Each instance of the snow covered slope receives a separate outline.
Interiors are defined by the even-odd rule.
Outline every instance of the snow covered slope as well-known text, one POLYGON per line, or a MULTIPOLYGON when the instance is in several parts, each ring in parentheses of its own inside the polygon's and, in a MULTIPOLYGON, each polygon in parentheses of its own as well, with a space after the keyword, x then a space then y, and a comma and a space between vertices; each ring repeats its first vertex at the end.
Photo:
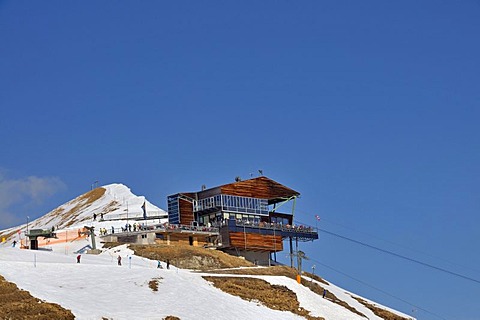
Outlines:
MULTIPOLYGON (((83 237, 65 239, 38 250, 27 250, 12 246, 12 241, 21 235, 16 230, 25 230, 26 225, 0 232, 9 239, 0 246, 0 273, 6 280, 16 283, 19 288, 29 291, 34 296, 47 301, 57 303, 73 312, 77 319, 162 319, 170 315, 185 319, 273 319, 277 320, 305 319, 290 312, 273 310, 256 301, 247 301, 223 292, 202 278, 202 274, 173 267, 167 270, 163 261, 163 269, 157 269, 157 262, 136 255, 124 245, 108 249, 104 248, 99 255, 82 254, 81 263, 76 263, 77 250, 90 244, 90 240, 83 237), (158 291, 154 291, 148 286, 151 280, 158 281, 158 291), (122 257, 122 266, 117 265, 118 256, 122 257)), ((156 217, 166 213, 141 197, 133 195, 125 185, 114 184, 95 189, 63 205, 31 223, 30 228, 47 228, 54 227, 59 231, 80 228, 86 225, 95 226, 95 230, 112 225, 116 227, 125 225, 127 210, 130 217, 143 215, 142 204, 146 202, 148 215, 156 217), (100 214, 104 215, 105 221, 98 221, 100 214), (92 220, 94 212, 98 219, 92 220)), ((301 307, 309 311, 312 316, 322 317, 328 320, 340 320, 381 319, 366 307, 354 299, 355 295, 332 284, 322 285, 365 316, 361 316, 315 293, 292 279, 281 276, 244 276, 263 279, 269 283, 286 286, 296 294, 301 307)), ((403 317, 409 319, 407 315, 393 311, 403 317)), ((215 274, 215 276, 239 276, 215 274)))
MULTIPOLYGON (((227 320, 248 319, 305 319, 292 313, 272 310, 254 301, 250 302, 223 292, 213 286, 203 279, 201 274, 171 266, 168 271, 163 262, 163 269, 156 268, 157 262, 134 255, 125 245, 106 250, 100 255, 82 255, 81 263, 77 264, 73 251, 89 242, 85 239, 81 239, 68 250, 62 244, 53 245, 52 251, 33 251, 10 247, 0 247, 0 274, 10 281, 39 298, 51 302, 57 303, 73 312, 77 319, 163 319, 170 314, 185 319, 223 319, 227 320), (153 278, 159 280, 159 289, 156 293, 147 286, 153 278), (117 265, 118 254, 122 257, 122 266, 117 265)), ((284 285, 297 294, 300 306, 310 311, 312 316, 320 316, 328 320, 362 320, 366 319, 316 294, 292 279, 280 276, 249 276, 263 279, 272 284, 284 285)), ((372 320, 380 320, 369 309, 352 299, 348 292, 331 284, 328 289, 333 291, 338 297, 341 293, 348 297, 347 302, 372 320)))
MULTIPOLYGON (((96 215, 96 221, 99 221, 102 215, 107 220, 115 220, 139 217, 143 217, 143 212, 142 205, 145 203, 147 217, 156 217, 160 216, 167 217, 167 212, 152 204, 142 196, 137 196, 132 193, 128 187, 122 184, 110 184, 92 190, 62 205, 39 218, 29 222, 28 229, 50 229, 53 227, 57 230, 82 227, 85 225, 92 225, 94 214, 96 215)), ((27 224, 0 231, 0 237, 6 238, 7 242, 14 239, 20 240, 27 228, 27 224)), ((126 223, 124 222, 102 223, 96 224, 96 227, 103 227, 108 228, 113 225, 116 228, 126 223)))

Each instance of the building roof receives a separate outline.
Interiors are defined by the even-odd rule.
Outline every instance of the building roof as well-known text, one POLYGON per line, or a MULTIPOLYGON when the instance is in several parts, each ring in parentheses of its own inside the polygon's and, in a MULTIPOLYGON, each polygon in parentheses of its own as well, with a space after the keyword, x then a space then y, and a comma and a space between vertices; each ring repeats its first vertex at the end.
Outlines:
POLYGON ((292 197, 301 195, 300 193, 264 176, 263 176, 242 181, 238 181, 198 192, 198 198, 201 199, 209 197, 215 194, 221 194, 256 198, 267 199, 270 204, 280 202, 292 197))

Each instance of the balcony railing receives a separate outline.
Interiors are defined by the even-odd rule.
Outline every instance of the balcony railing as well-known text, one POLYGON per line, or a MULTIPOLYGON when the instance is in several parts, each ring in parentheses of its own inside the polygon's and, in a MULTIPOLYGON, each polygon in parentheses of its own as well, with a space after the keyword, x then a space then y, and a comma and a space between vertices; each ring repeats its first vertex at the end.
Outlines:
POLYGON ((284 225, 275 223, 261 222, 257 223, 253 223, 249 221, 235 220, 236 226, 254 228, 266 229, 287 232, 292 232, 310 233, 315 234, 317 233, 316 229, 309 226, 297 225, 284 225))
POLYGON ((211 233, 218 234, 220 229, 216 227, 198 226, 194 226, 175 224, 164 223, 160 224, 150 225, 148 226, 136 224, 135 226, 130 223, 130 227, 127 223, 124 227, 111 229, 105 228, 103 234, 101 231, 101 236, 115 234, 113 235, 121 234, 123 235, 129 233, 135 234, 161 231, 166 232, 179 232, 177 233, 186 232, 196 232, 211 233))

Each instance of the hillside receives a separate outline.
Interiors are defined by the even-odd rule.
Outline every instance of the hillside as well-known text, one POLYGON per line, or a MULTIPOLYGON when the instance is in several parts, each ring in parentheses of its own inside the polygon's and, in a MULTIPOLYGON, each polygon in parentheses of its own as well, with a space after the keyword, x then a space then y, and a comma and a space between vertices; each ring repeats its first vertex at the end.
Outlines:
MULTIPOLYGON (((295 270, 288 267, 256 267, 247 261, 215 250, 188 246, 104 244, 100 255, 81 254, 81 263, 76 263, 76 251, 90 244, 90 240, 84 237, 66 238, 60 242, 53 241, 36 252, 11 246, 13 240, 22 237, 17 231, 27 226, 20 226, 0 232, 8 240, 0 245, 0 275, 38 299, 56 304, 73 313, 76 319, 160 319, 176 317, 180 319, 307 319, 345 320, 370 319, 404 320, 410 317, 374 303, 338 287, 319 277, 309 278, 307 273, 299 285, 295 280, 295 270), (170 269, 165 268, 167 259, 170 263, 170 269), (123 265, 116 264, 119 256, 123 265), (329 293, 323 298, 323 289, 329 293), (160 260, 162 268, 156 268, 160 260)), ((146 201, 144 197, 135 196, 124 185, 108 185, 86 193, 33 221, 28 228, 49 228, 53 226, 60 232, 89 225, 98 229, 124 225, 127 211, 130 219, 134 215, 142 216, 141 206, 145 201, 150 209, 147 213, 155 212, 155 216, 164 211, 146 201), (107 221, 92 220, 94 214, 103 214, 107 221)), ((6 304, 0 304, 0 316, 5 314, 6 304)), ((41 314, 40 306, 49 304, 37 302, 41 314)), ((16 297, 16 293, 10 293, 11 297, 16 297)))
POLYGON ((88 225, 92 225, 94 213, 98 217, 95 226, 99 228, 102 227, 119 226, 125 223, 124 220, 143 216, 142 204, 145 203, 147 216, 167 216, 166 212, 151 203, 142 196, 137 196, 133 194, 127 186, 120 184, 111 184, 94 189, 81 195, 49 212, 40 218, 29 221, 28 227, 26 224, 0 231, 0 239, 5 238, 7 241, 15 237, 19 240, 17 234, 23 235, 27 228, 32 229, 42 228, 43 229, 50 229, 53 227, 57 230, 74 229, 88 225), (107 220, 115 220, 114 222, 104 223, 99 222, 101 215, 107 220))
POLYGON ((21 290, 14 284, 7 281, 0 275, 0 300, 2 303, 0 306, 0 319, 20 319, 43 320, 55 319, 70 320, 75 318, 71 311, 65 309, 57 304, 45 302, 31 296, 27 291, 21 290))
POLYGON ((220 251, 184 245, 166 246, 168 245, 156 245, 152 246, 142 245, 129 245, 129 248, 133 250, 135 254, 149 259, 165 261, 170 260, 172 264, 182 269, 203 270, 211 270, 227 268, 253 267, 253 264, 247 260, 229 255, 220 251))

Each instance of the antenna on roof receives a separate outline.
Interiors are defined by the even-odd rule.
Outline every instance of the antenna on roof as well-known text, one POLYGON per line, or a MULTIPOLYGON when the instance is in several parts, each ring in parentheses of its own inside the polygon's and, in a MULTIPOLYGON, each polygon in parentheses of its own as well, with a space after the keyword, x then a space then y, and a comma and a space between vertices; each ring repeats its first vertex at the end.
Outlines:
POLYGON ((262 175, 263 177, 263 170, 259 169, 258 171, 261 177, 262 175))
POLYGON ((235 181, 238 182, 242 181, 242 180, 240 176, 236 176, 238 177, 235 177, 235 181))

